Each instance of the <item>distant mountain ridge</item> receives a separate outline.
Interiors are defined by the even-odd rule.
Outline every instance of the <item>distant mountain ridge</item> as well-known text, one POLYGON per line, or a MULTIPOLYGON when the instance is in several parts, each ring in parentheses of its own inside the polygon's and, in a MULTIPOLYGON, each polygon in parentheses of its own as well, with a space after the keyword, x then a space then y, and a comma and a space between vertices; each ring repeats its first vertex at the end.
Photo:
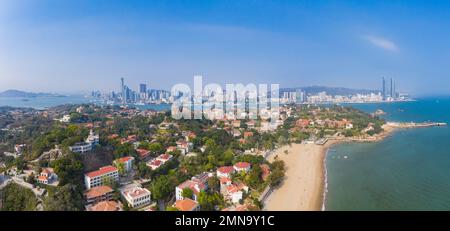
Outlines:
POLYGON ((5 91, 0 93, 0 97, 16 97, 27 98, 46 97, 64 97, 66 96, 58 94, 50 93, 38 93, 28 92, 17 90, 7 90, 5 91))
POLYGON ((308 86, 310 87, 305 87, 285 88, 281 88, 280 91, 281 93, 286 92, 294 92, 299 89, 303 91, 307 94, 316 94, 322 92, 326 92, 327 94, 335 96, 336 95, 349 95, 364 94, 368 94, 372 93, 377 94, 382 91, 378 90, 359 89, 355 89, 340 87, 336 87, 316 86, 308 86))

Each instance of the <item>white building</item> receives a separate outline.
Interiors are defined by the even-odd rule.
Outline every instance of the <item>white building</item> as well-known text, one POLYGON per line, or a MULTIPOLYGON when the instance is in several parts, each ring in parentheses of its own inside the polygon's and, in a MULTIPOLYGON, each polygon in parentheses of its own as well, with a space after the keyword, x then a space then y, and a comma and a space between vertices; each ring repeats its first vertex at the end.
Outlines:
POLYGON ((220 178, 224 177, 229 178, 231 178, 231 175, 235 173, 235 170, 233 166, 224 166, 217 169, 217 177, 220 178))
POLYGON ((198 201, 198 197, 201 191, 204 191, 208 189, 208 179, 212 177, 214 173, 203 172, 205 173, 200 174, 196 176, 192 177, 192 179, 184 182, 176 187, 176 199, 177 201, 185 199, 182 195, 184 189, 187 188, 191 189, 193 193, 193 198, 189 198, 189 199, 193 199, 194 201, 198 201))
POLYGON ((87 139, 86 138, 86 143, 90 143, 93 147, 99 144, 99 136, 98 134, 94 134, 93 130, 91 128, 90 133, 87 139))
POLYGON ((126 156, 128 157, 123 157, 116 160, 114 162, 116 165, 116 167, 119 163, 124 165, 124 170, 125 172, 129 172, 131 171, 133 167, 133 163, 135 158, 130 156, 126 156))
POLYGON ((82 142, 78 143, 77 143, 74 145, 69 147, 70 151, 78 153, 85 153, 91 151, 92 151, 93 148, 92 143, 82 142))
POLYGON ((58 178, 53 169, 54 168, 43 168, 40 174, 37 178, 36 181, 42 184, 51 184, 56 181, 58 180, 58 178))
POLYGON ((103 185, 107 180, 117 182, 119 179, 119 173, 117 168, 112 166, 105 166, 96 171, 95 171, 85 174, 85 185, 87 189, 91 189, 91 188, 103 185))
POLYGON ((151 204, 151 192, 147 189, 139 187, 133 187, 122 192, 123 197, 125 198, 129 206, 133 208, 146 206, 151 204))
POLYGON ((63 123, 69 123, 71 119, 70 115, 65 115, 60 119, 55 119, 63 123))
POLYGON ((247 162, 239 162, 234 165, 234 169, 238 172, 249 172, 251 169, 251 164, 247 162))

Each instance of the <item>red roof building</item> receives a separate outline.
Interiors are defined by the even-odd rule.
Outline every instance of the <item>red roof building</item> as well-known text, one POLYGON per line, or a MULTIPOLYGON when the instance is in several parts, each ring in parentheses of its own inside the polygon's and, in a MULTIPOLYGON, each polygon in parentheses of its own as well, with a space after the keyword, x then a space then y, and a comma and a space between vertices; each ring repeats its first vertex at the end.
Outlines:
POLYGON ((242 172, 242 171, 246 172, 250 171, 251 167, 251 164, 247 162, 239 162, 234 165, 234 169, 238 172, 242 172))

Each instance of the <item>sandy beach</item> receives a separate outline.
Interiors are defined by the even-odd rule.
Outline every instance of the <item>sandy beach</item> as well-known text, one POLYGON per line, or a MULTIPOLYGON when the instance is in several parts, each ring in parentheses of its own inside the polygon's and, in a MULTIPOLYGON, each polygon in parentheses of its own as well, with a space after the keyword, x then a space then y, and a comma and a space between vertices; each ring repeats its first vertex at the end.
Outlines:
POLYGON ((325 169, 324 160, 327 150, 333 145, 344 142, 375 142, 380 141, 394 132, 396 128, 384 125, 384 132, 376 136, 368 138, 354 138, 336 137, 328 141, 325 145, 309 144, 294 144, 282 147, 277 150, 269 157, 269 161, 273 161, 276 157, 284 161, 286 165, 286 176, 282 184, 279 188, 275 189, 265 202, 265 210, 270 211, 321 211, 323 202, 325 169), (288 154, 284 153, 287 149, 288 154))

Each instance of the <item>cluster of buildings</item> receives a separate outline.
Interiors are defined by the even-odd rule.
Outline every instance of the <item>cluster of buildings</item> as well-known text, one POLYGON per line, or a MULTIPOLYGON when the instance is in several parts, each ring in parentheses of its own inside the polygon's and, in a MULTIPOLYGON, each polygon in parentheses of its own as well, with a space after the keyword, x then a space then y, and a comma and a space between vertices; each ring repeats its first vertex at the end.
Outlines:
POLYGON ((311 104, 334 103, 366 103, 381 102, 404 101, 409 100, 409 95, 404 93, 399 93, 396 88, 396 83, 394 79, 390 78, 389 83, 383 76, 382 81, 382 87, 380 91, 375 91, 368 93, 363 93, 340 95, 333 95, 329 94, 325 91, 320 92, 313 94, 308 94, 304 91, 302 89, 298 89, 294 91, 287 91, 283 92, 280 96, 280 103, 285 104, 311 104))
MULTIPOLYGON (((198 201, 200 193, 205 192, 210 189, 208 182, 209 179, 215 176, 219 179, 220 185, 219 191, 223 196, 229 206, 224 210, 231 211, 237 208, 244 210, 245 205, 244 201, 245 195, 249 193, 249 187, 240 181, 234 181, 234 176, 237 174, 250 172, 252 167, 250 163, 246 162, 239 162, 232 166, 223 166, 218 168, 215 173, 211 172, 205 172, 195 176, 179 185, 175 189, 175 194, 176 200, 174 207, 181 211, 196 211, 200 209, 198 201), (186 198, 184 193, 187 188, 192 192, 192 197, 186 198)), ((263 175, 263 179, 266 180, 270 171, 269 166, 265 165, 262 165, 263 175)))
POLYGON ((156 103, 169 103, 173 101, 173 99, 169 91, 153 89, 148 89, 147 84, 141 83, 139 87, 138 91, 132 90, 129 86, 125 85, 125 81, 124 78, 121 78, 121 86, 119 91, 117 92, 112 91, 112 92, 105 94, 100 93, 102 92, 96 91, 92 92, 91 97, 98 99, 103 99, 113 104, 115 103, 124 104, 131 104, 142 105, 156 103))
MULTIPOLYGON (((95 171, 86 173, 84 177, 85 186, 87 190, 84 194, 85 198, 86 208, 87 211, 122 211, 124 206, 120 201, 116 201, 114 197, 115 191, 110 186, 118 182, 119 182, 121 174, 118 167, 113 166, 104 166, 95 171)), ((148 189, 144 188, 139 184, 129 184, 121 188, 119 193, 126 202, 129 208, 143 208, 152 204, 151 193, 148 189)), ((134 157, 123 157, 114 161, 114 165, 118 166, 119 164, 123 166, 123 175, 131 171, 134 161, 134 157)))
POLYGON ((85 142, 81 142, 77 143, 72 146, 69 147, 70 151, 78 153, 84 153, 92 151, 99 143, 99 136, 98 134, 94 134, 93 130, 91 128, 89 136, 86 138, 85 142))

